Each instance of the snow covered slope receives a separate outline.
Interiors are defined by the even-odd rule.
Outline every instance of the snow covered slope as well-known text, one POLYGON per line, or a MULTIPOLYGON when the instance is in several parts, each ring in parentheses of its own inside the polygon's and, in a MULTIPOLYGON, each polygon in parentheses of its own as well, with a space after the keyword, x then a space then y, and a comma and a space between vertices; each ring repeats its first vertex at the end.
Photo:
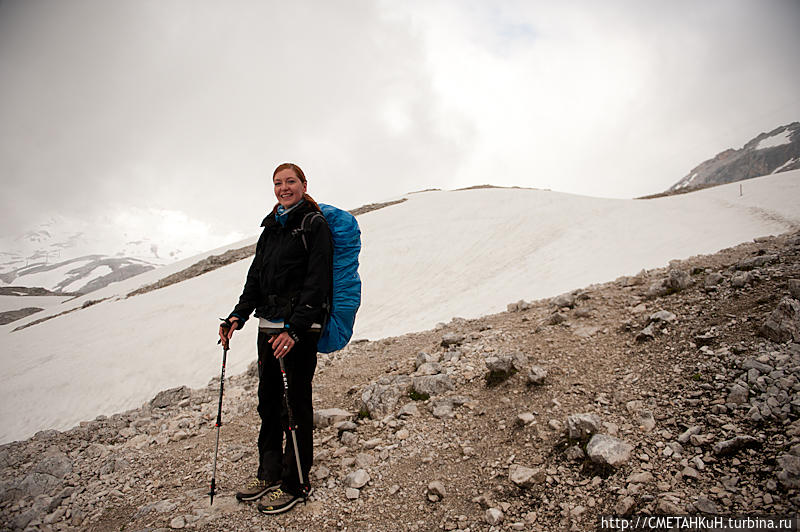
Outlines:
MULTIPOLYGON (((374 339, 432 327, 455 316, 468 318, 503 310, 509 302, 546 297, 648 268, 663 266, 671 259, 711 252, 763 235, 777 234, 800 226, 800 170, 747 181, 740 196, 738 183, 689 194, 649 200, 608 200, 526 189, 485 189, 408 194, 405 202, 358 216, 362 231, 363 302, 356 324, 355 337, 374 339)), ((178 385, 201 386, 219 375, 221 351, 216 344, 217 317, 226 316, 239 295, 249 263, 246 259, 169 287, 126 299, 128 292, 176 272, 212 252, 114 284, 56 307, 80 309, 14 333, 13 328, 57 311, 49 309, 0 329, 4 336, 0 387, 0 442, 27 437, 44 428, 67 429, 80 421, 138 406, 161 390, 178 385), (85 301, 105 298, 102 302, 81 309, 85 301)), ((228 360, 228 375, 240 372, 255 358, 255 327, 252 323, 234 337, 228 360)), ((254 241, 255 237, 226 248, 241 247, 254 241)))

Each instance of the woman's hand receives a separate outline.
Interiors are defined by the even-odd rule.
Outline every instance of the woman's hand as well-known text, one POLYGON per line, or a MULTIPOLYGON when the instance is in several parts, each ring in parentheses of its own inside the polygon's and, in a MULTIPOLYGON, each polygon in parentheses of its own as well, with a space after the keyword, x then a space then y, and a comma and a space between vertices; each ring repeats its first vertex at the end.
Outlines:
POLYGON ((272 346, 275 358, 279 359, 284 357, 293 347, 296 343, 287 332, 283 332, 278 335, 270 338, 269 342, 272 346))
POLYGON ((224 349, 229 349, 229 342, 233 335, 235 330, 240 327, 239 318, 237 317, 230 317, 227 321, 220 324, 219 331, 220 342, 222 343, 224 349))

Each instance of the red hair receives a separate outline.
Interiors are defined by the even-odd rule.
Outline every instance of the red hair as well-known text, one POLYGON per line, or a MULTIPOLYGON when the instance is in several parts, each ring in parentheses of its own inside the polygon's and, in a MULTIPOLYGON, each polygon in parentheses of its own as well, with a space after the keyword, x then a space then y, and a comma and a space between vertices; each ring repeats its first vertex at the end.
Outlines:
MULTIPOLYGON (((305 184, 307 181, 305 174, 299 166, 293 163, 282 163, 273 171, 273 180, 278 172, 289 169, 293 171, 298 179, 305 184)), ((303 199, 311 205, 314 210, 321 212, 318 204, 311 196, 304 192, 303 199)), ((271 212, 275 213, 280 203, 277 203, 271 212)))

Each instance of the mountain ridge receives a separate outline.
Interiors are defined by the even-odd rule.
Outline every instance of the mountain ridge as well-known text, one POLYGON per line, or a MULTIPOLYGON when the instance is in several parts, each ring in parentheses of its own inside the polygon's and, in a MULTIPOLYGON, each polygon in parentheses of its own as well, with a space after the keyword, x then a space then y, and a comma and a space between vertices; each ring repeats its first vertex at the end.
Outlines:
POLYGON ((719 153, 714 157, 703 162, 694 168, 684 177, 669 188, 664 194, 676 193, 745 180, 757 177, 800 168, 800 122, 794 122, 776 128, 769 132, 759 134, 739 149, 727 149, 719 153))

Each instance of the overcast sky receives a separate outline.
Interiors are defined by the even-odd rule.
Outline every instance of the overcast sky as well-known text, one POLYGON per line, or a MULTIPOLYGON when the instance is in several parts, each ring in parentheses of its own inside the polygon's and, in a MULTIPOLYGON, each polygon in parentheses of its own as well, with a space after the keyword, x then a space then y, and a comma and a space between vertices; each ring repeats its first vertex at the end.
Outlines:
POLYGON ((226 239, 257 233, 261 218, 272 205, 271 172, 281 161, 299 162, 309 178, 309 191, 317 200, 350 208, 425 188, 454 188, 485 183, 534 187, 595 196, 627 198, 665 190, 700 162, 729 147, 738 148, 757 134, 800 119, 800 4, 797 0, 611 1, 335 1, 297 2, 173 0, 5 0, 0 2, 0 124, 1 236, 15 235, 54 215, 115 228, 127 224, 155 233, 165 217, 171 220, 168 233, 190 227, 192 238, 215 245, 226 239))

